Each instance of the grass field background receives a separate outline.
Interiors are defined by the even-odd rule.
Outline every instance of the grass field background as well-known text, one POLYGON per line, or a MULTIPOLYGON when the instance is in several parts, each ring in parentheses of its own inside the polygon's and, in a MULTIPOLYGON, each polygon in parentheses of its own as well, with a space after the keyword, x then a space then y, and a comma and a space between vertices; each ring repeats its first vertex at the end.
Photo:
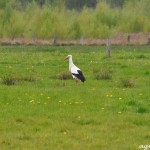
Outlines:
POLYGON ((149 46, 112 46, 111 56, 109 59, 105 54, 105 47, 101 46, 62 46, 58 47, 48 46, 0 46, 0 122, 0 149, 5 150, 11 149, 16 150, 50 150, 48 149, 57 150, 134 150, 139 149, 139 145, 146 145, 150 144, 150 119, 149 115, 150 109, 150 55, 149 46), (71 79, 61 80, 60 76, 69 73, 68 68, 68 62, 63 60, 68 54, 72 54, 74 63, 82 70, 86 78, 86 82, 77 84, 71 79))

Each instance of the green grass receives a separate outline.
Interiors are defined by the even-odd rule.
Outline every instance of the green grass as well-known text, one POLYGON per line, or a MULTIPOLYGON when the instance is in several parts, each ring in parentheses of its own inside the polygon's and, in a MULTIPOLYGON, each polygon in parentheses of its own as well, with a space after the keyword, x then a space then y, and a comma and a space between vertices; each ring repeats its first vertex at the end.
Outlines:
POLYGON ((112 46, 112 54, 110 58, 105 57, 105 47, 93 46, 69 46, 63 47, 43 46, 0 46, 0 122, 0 148, 3 150, 11 149, 16 150, 24 150, 28 149, 37 150, 85 150, 121 150, 128 150, 139 149, 139 145, 145 145, 149 144, 150 138, 150 133, 149 129, 150 123, 149 119, 150 105, 150 89, 149 85, 150 81, 150 57, 149 46, 112 46), (68 78, 64 80, 58 76, 68 72, 68 62, 63 60, 68 54, 72 54, 74 62, 77 66, 81 68, 86 78, 86 82, 76 85, 74 81, 68 78), (96 79, 95 74, 102 70, 110 70, 106 73, 111 75, 111 79, 102 78, 96 79), (127 87, 122 84, 123 81, 132 79, 135 86, 127 87), (14 84, 6 84, 10 80, 14 80, 14 84))

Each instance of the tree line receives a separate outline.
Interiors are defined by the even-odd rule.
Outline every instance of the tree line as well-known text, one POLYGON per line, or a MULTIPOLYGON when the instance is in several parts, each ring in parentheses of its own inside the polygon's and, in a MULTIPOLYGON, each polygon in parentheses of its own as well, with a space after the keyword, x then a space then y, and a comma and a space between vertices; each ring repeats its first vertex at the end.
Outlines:
POLYGON ((0 0, 0 37, 25 37, 30 38, 34 37, 39 38, 53 38, 55 34, 59 39, 78 39, 82 37, 87 38, 106 38, 112 35, 120 33, 150 32, 150 0, 0 0))
MULTIPOLYGON (((94 8, 96 7, 97 3, 101 2, 105 2, 111 6, 112 7, 123 7, 124 4, 128 1, 130 0, 0 0, 0 8, 2 8, 6 7, 7 4, 10 3, 12 4, 14 8, 18 9, 22 9, 26 8, 28 4, 32 3, 33 1, 39 5, 41 7, 43 7, 45 4, 48 5, 52 6, 61 5, 63 4, 67 9, 70 9, 81 10, 84 6, 94 8)), ((132 0, 131 0, 129 1, 134 1, 132 0)))

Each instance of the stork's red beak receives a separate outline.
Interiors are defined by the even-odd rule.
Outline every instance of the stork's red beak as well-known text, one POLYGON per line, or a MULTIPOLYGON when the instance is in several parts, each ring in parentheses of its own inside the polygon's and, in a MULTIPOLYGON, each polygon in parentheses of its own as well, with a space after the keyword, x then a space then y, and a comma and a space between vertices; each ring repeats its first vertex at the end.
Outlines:
POLYGON ((67 57, 63 60, 68 60, 68 57, 67 57))

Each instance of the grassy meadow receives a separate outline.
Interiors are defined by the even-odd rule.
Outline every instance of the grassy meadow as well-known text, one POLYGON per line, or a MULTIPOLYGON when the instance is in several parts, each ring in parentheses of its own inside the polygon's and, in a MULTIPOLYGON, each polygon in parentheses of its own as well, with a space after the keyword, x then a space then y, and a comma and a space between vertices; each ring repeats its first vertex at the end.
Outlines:
POLYGON ((140 145, 148 145, 150 140, 150 118, 149 114, 150 110, 150 55, 149 46, 112 46, 111 57, 105 57, 105 46, 60 46, 56 47, 50 46, 0 46, 0 134, 0 149, 5 150, 11 149, 16 150, 93 150, 138 150, 140 145), (86 82, 76 85, 74 80, 70 79, 68 68, 68 62, 63 60, 68 54, 72 54, 74 63, 82 70, 86 78, 86 82))

